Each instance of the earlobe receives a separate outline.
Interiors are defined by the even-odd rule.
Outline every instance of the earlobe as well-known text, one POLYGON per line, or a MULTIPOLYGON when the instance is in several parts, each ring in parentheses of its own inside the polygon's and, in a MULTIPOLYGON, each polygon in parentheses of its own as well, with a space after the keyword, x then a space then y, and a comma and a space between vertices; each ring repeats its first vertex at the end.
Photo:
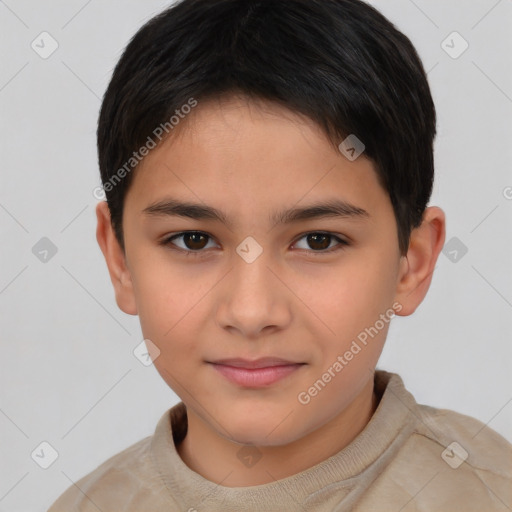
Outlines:
POLYGON ((438 207, 433 206, 426 208, 421 225, 412 231, 407 255, 401 260, 399 279, 396 292, 395 300, 401 304, 402 308, 397 314, 401 316, 407 316, 413 313, 421 303, 426 295, 430 286, 434 270, 439 254, 443 247, 445 239, 446 224, 444 211, 438 207))
POLYGON ((110 212, 106 201, 101 201, 96 207, 97 222, 96 237, 106 261, 112 284, 113 284, 117 303, 119 308, 127 314, 134 315, 138 314, 135 298, 134 290, 131 275, 126 263, 125 255, 115 235, 111 222, 110 212))

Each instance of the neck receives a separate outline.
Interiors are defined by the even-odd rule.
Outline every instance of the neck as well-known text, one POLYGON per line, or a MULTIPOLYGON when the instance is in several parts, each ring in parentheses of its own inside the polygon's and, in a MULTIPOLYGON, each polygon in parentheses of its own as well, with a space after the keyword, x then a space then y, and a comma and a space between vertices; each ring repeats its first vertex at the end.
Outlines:
POLYGON ((188 425, 187 435, 177 447, 177 451, 184 463, 191 469, 209 481, 228 487, 242 487, 267 484, 293 475, 305 470, 321 462, 345 448, 366 426, 376 409, 378 401, 373 389, 373 378, 368 383, 362 391, 345 410, 316 430, 301 438, 285 445, 257 447, 256 453, 265 459, 265 464, 256 464, 246 467, 240 463, 238 456, 241 445, 222 437, 191 410, 187 407, 188 425))

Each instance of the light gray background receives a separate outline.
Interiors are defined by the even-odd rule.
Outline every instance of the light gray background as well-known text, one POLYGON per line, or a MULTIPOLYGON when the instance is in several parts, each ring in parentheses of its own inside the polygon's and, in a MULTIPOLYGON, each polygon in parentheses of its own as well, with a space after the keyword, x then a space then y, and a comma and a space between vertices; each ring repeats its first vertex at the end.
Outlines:
MULTIPOLYGON (((99 184, 95 143, 95 131, 100 101, 122 49, 141 24, 170 3, 162 0, 66 0, 0 0, 1 65, 0 69, 1 147, 0 225, 2 242, 0 267, 1 355, 0 390, 0 512, 43 511, 69 486, 111 456, 152 433, 160 416, 178 400, 152 366, 144 367, 131 351, 143 340, 137 317, 127 316, 117 308, 103 256, 96 243, 93 189, 99 184), (31 42, 45 30, 60 44, 56 52, 44 60, 31 47, 31 42), (44 471, 30 456, 43 440, 51 444, 60 456, 44 471), (59 251, 44 264, 33 254, 32 247, 43 237, 48 237, 59 251)), ((414 41, 428 71, 439 118, 436 151, 437 177, 431 205, 440 205, 447 214, 447 241, 456 236, 469 250, 455 262, 441 253, 428 297, 413 316, 394 319, 379 367, 399 373, 419 402, 471 414, 512 441, 511 338, 512 297, 511 246, 512 209, 511 140, 512 89, 511 54, 512 0, 380 0, 372 2, 414 41), (440 45, 455 30, 470 44, 468 50, 455 60, 440 45)), ((453 51, 462 48, 457 40, 447 40, 453 51)))

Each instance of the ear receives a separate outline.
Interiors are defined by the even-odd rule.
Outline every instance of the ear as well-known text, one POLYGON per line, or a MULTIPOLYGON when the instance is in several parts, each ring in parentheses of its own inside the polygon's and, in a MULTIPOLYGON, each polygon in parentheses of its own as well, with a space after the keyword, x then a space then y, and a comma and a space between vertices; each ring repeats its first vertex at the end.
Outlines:
POLYGON ((446 225, 444 212, 438 207, 432 206, 425 210, 420 226, 412 230, 407 255, 402 257, 395 299, 403 307, 396 311, 397 315, 407 316, 413 313, 423 300, 430 286, 434 269, 440 252, 444 246, 446 225))
POLYGON ((125 255, 115 235, 111 222, 110 210, 106 201, 102 201, 96 205, 97 224, 96 237, 99 245, 105 258, 112 283, 114 287, 117 305, 125 314, 137 315, 137 309, 133 285, 130 273, 126 263, 125 255))

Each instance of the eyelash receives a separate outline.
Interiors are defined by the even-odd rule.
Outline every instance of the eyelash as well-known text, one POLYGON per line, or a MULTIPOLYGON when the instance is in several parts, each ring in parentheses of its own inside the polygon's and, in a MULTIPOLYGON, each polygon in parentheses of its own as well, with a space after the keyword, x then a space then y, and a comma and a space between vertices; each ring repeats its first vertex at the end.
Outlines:
MULTIPOLYGON (((167 237, 160 242, 161 245, 180 252, 186 256, 190 256, 199 257, 204 256, 206 249, 196 250, 186 250, 175 246, 172 242, 174 240, 188 234, 196 234, 203 235, 212 240, 213 236, 201 231, 185 231, 167 237)), ((310 231, 300 235, 294 243, 294 244, 311 234, 315 234, 326 235, 339 242, 338 245, 333 248, 318 251, 302 249, 300 250, 305 250, 309 253, 319 256, 332 253, 343 249, 351 244, 347 241, 330 232, 320 231, 310 231)))

